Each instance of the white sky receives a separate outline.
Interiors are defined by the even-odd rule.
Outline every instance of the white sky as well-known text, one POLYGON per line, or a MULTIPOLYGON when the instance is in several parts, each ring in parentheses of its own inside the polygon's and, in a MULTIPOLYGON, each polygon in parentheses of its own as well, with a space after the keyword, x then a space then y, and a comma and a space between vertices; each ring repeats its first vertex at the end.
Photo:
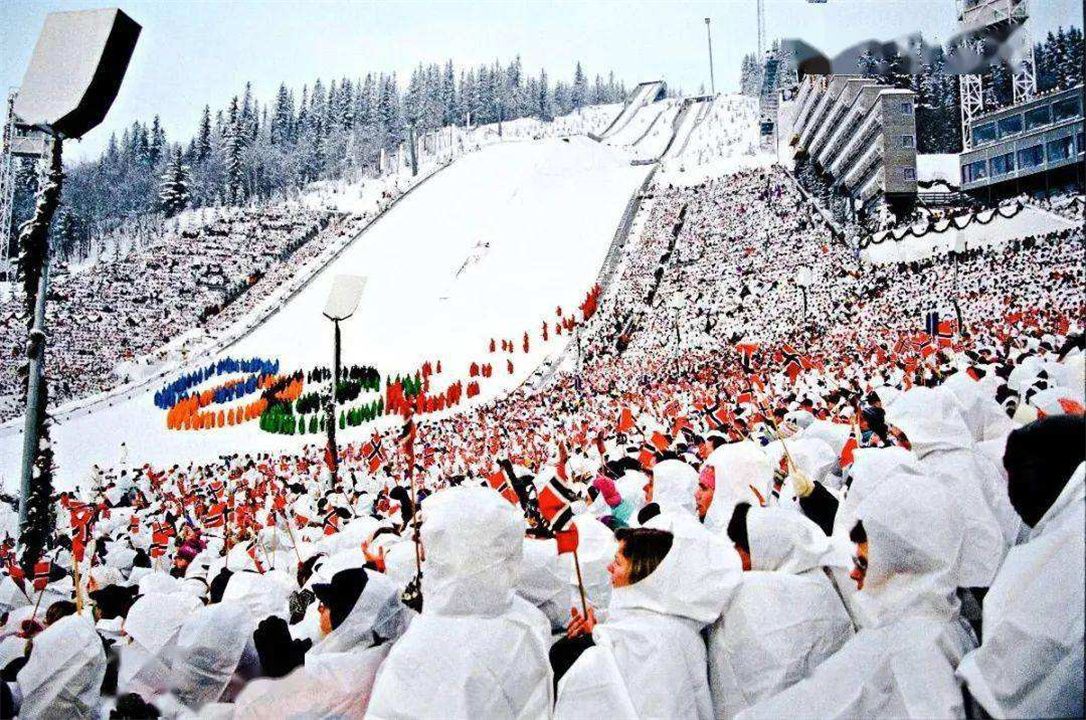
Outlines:
MULTIPOLYGON (((250 79, 259 97, 270 98, 281 80, 296 88, 317 78, 354 77, 371 70, 407 73, 418 62, 454 60, 458 65, 510 60, 518 51, 529 73, 545 66, 551 78, 571 76, 574 63, 580 59, 590 76, 612 70, 629 85, 658 77, 691 93, 709 82, 704 17, 711 17, 717 90, 737 89, 740 58, 756 46, 755 0, 716 0, 712 2, 665 2, 656 0, 565 2, 500 0, 407 2, 245 0, 152 2, 133 0, 119 5, 144 28, 120 96, 106 121, 78 144, 66 144, 66 157, 72 161, 100 153, 111 132, 159 113, 171 141, 191 137, 204 104, 220 107, 250 79)), ((820 5, 800 0, 766 0, 767 38, 800 37, 829 55, 868 38, 890 39, 921 30, 930 42, 951 36, 956 30, 955 0, 832 0, 820 5)), ((101 0, 5 1, 0 1, 0 88, 19 85, 46 12, 103 6, 101 0)), ((1033 4, 1035 37, 1061 24, 1083 26, 1081 0, 1044 0, 1033 4)))

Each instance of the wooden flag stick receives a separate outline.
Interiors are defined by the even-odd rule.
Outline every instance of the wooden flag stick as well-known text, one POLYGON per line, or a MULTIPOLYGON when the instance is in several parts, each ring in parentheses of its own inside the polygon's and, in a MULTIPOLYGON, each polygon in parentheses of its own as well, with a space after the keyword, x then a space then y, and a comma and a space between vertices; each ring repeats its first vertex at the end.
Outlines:
POLYGON ((586 618, 588 614, 586 597, 577 549, 575 548, 572 553, 574 561, 575 569, 582 606, 582 609, 586 618))
POLYGON ((82 615, 83 603, 82 594, 80 584, 80 562, 73 556, 73 571, 75 590, 76 613, 82 615))
POLYGON ((287 518, 285 514, 283 515, 289 536, 299 564, 299 566, 302 565, 302 561, 298 547, 291 527, 293 520, 287 518))
POLYGON ((31 621, 35 621, 37 611, 38 611, 46 586, 43 586, 38 592, 37 600, 36 601, 32 612, 31 621))

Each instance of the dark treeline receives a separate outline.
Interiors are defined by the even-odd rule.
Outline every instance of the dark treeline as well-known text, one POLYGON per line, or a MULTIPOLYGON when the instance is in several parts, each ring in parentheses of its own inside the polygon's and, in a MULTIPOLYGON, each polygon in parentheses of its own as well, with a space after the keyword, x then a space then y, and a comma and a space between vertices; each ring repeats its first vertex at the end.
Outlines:
MULTIPOLYGON (((188 207, 234 204, 270 198, 317 180, 341 178, 350 171, 376 172, 382 151, 395 152, 413 124, 418 134, 452 125, 477 125, 533 117, 546 121, 589 105, 624 101, 627 89, 611 73, 591 80, 578 61, 571 79, 553 81, 545 70, 528 76, 519 57, 509 63, 458 69, 453 62, 417 66, 404 88, 397 74, 367 73, 363 77, 314 82, 299 89, 280 85, 270 98, 257 98, 250 82, 222 108, 205 106, 195 134, 187 140, 169 138, 156 115, 150 122, 136 122, 118 136, 114 133, 100 158, 68 168, 62 207, 53 225, 52 243, 59 256, 70 258, 86 254, 90 238, 151 214, 169 217, 188 207)), ((31 214, 38 175, 35 164, 27 161, 18 168, 19 184, 13 221, 16 227, 31 214)))

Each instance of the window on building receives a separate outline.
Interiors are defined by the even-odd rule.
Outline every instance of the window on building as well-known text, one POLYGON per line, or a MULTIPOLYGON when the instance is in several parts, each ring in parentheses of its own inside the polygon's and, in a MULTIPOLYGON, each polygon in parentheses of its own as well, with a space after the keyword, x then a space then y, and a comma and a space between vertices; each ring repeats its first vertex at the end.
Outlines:
POLYGON ((1023 124, 1021 115, 1018 114, 1003 118, 998 121, 998 133, 1000 138, 1016 135, 1022 131, 1023 124))
POLYGON ((903 179, 906 181, 915 181, 915 172, 914 168, 909 167, 905 167, 903 170, 903 179))
POLYGON ((1053 103, 1052 108, 1053 121, 1057 122, 1081 115, 1080 98, 1074 96, 1065 98, 1053 103))
POLYGON ((972 128, 973 144, 980 144, 996 140, 996 128, 995 123, 986 123, 972 128))
POLYGON ((1046 125, 1051 123, 1050 110, 1049 106, 1046 105, 1026 111, 1024 115, 1025 123, 1025 129, 1029 130, 1046 125))
POLYGON ((905 135, 900 137, 901 148, 912 148, 914 145, 913 140, 913 136, 909 135, 905 135))
POLYGON ((1070 159, 1074 152, 1074 141, 1071 135, 1063 137, 1047 142, 1047 155, 1049 162, 1055 162, 1070 159))
POLYGON ((968 183, 981 180, 987 177, 987 163, 983 160, 970 163, 963 167, 963 182, 968 183))
POLYGON ((1079 132, 1077 135, 1077 151, 1079 155, 1086 153, 1086 134, 1083 132, 1079 132))
POLYGON ((900 113, 904 115, 913 115, 913 106, 912 102, 906 101, 900 103, 900 113))
POLYGON ((1031 147, 1019 150, 1017 154, 1017 164, 1020 169, 1025 169, 1039 166, 1044 163, 1044 150, 1043 145, 1039 144, 1031 147))
POLYGON ((992 157, 990 161, 992 176, 999 176, 1007 174, 1015 169, 1014 162, 1014 153, 1007 153, 999 156, 992 157))

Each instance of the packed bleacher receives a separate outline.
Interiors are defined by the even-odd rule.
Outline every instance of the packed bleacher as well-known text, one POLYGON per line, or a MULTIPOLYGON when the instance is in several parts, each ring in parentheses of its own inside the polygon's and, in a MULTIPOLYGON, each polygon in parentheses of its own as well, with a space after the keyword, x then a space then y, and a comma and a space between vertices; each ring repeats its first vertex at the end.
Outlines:
MULTIPOLYGON (((223 208, 210 211, 207 221, 196 219, 174 231, 163 233, 114 261, 103 261, 72 273, 57 272, 51 279, 49 314, 49 373, 55 380, 50 389, 55 404, 105 391, 130 379, 124 367, 134 361, 154 365, 165 359, 164 346, 196 329, 222 328, 248 313, 306 261, 324 250, 338 235, 352 231, 355 219, 284 204, 258 208, 223 208)), ((26 335, 19 298, 12 296, 0 306, 0 326, 3 330, 3 361, 0 365, 0 421, 17 414, 22 393, 19 371, 26 335)))
POLYGON ((0 700, 24 716, 331 717, 649 718, 1071 716, 1082 714, 1084 455, 1082 229, 910 264, 866 266, 830 230, 782 170, 746 170, 694 187, 657 186, 642 202, 643 219, 594 315, 578 329, 579 353, 546 383, 450 414, 413 421, 340 446, 337 458, 318 445, 284 457, 240 452, 208 464, 96 468, 77 491, 59 496, 57 545, 42 562, 21 568, 11 559, 1 586, 0 700))

